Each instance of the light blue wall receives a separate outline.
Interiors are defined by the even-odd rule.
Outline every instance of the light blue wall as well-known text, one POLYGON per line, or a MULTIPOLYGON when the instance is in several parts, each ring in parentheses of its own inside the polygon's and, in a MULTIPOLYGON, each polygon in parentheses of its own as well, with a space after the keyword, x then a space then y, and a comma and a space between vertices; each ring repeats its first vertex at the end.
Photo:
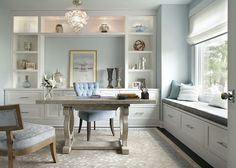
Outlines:
POLYGON ((205 0, 192 0, 192 1, 189 5, 189 9, 192 9, 193 8, 201 2, 205 0))
MULTIPOLYGON (((101 88, 106 88, 108 83, 107 80, 107 73, 106 68, 110 67, 112 68, 119 67, 123 69, 122 82, 122 86, 124 86, 124 37, 115 37, 111 38, 101 37, 89 37, 91 38, 83 37, 62 37, 64 38, 56 37, 47 37, 45 40, 45 57, 44 64, 46 73, 51 73, 55 72, 58 67, 60 71, 64 76, 65 78, 69 80, 69 50, 97 50, 97 79, 99 83, 101 88)), ((113 86, 115 86, 115 70, 113 73, 113 86)), ((68 81, 65 82, 68 84, 68 81)))
POLYGON ((0 8, 0 104, 1 106, 4 102, 4 88, 8 88, 11 87, 11 58, 10 54, 11 34, 11 25, 10 27, 11 19, 9 13, 9 12, 4 4, 5 3, 1 3, 0 8))
POLYGON ((157 30, 162 31, 158 33, 158 40, 157 45, 158 50, 159 48, 158 57, 161 61, 161 72, 158 72, 158 74, 161 78, 161 86, 157 86, 161 88, 161 98, 164 98, 168 96, 170 89, 171 81, 176 80, 182 82, 186 82, 190 80, 190 68, 189 64, 190 56, 189 50, 190 46, 188 45, 186 40, 188 35, 188 5, 162 5, 158 11, 158 18, 160 19, 157 30))

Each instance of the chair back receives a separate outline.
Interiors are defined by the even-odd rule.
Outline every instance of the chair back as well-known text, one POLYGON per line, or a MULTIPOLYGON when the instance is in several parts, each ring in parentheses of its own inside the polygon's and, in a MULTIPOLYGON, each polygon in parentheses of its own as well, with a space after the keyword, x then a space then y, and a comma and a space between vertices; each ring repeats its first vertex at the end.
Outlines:
POLYGON ((74 90, 77 96, 82 97, 88 97, 94 95, 96 95, 96 92, 99 87, 99 84, 96 82, 74 82, 73 84, 74 90))
POLYGON ((23 124, 21 115, 20 110, 19 104, 17 105, 10 105, 0 106, 0 131, 5 131, 18 130, 23 129, 23 124))

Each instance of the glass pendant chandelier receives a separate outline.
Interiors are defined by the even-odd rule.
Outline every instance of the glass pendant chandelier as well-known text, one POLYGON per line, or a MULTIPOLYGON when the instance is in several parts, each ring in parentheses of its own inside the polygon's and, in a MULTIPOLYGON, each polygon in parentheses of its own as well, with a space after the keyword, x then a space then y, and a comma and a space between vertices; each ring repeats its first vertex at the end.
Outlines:
POLYGON ((87 24, 88 17, 85 11, 81 10, 79 7, 81 4, 81 0, 73 0, 72 2, 75 6, 75 8, 71 8, 65 13, 65 17, 68 23, 72 28, 74 32, 77 32, 81 30, 84 26, 85 25, 87 24))

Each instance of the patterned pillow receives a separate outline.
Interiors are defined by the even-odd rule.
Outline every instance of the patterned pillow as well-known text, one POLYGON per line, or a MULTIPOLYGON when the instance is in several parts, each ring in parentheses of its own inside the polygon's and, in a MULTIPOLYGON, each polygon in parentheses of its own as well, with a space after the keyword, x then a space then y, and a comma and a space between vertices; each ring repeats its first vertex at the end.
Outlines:
POLYGON ((180 90, 179 94, 177 98, 178 100, 189 101, 194 101, 194 102, 198 101, 198 88, 195 86, 193 86, 181 84, 180 90))

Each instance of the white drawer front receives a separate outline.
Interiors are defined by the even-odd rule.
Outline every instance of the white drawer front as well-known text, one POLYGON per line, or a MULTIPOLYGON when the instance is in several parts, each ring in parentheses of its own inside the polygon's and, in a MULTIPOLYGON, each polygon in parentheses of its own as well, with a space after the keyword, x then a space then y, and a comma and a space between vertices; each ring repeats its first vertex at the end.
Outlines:
POLYGON ((130 110, 129 114, 129 118, 134 119, 156 119, 157 117, 157 109, 155 107, 153 108, 137 107, 138 108, 134 107, 130 107, 129 112, 130 110))
POLYGON ((225 160, 226 160, 228 144, 228 135, 227 131, 221 128, 215 127, 217 126, 210 125, 209 128, 209 149, 218 156, 225 160))
POLYGON ((41 99, 42 98, 42 94, 39 92, 29 92, 23 91, 25 92, 11 92, 7 93, 6 105, 7 104, 35 104, 35 102, 37 99, 41 99))
POLYGON ((205 126, 204 122, 201 121, 197 119, 187 115, 183 114, 182 115, 182 126, 181 124, 183 132, 186 134, 201 145, 204 145, 204 130, 205 126))
POLYGON ((169 107, 169 106, 164 104, 163 108, 164 118, 164 122, 165 122, 172 126, 172 127, 176 129, 180 128, 180 120, 181 116, 179 111, 173 108, 169 107))
POLYGON ((44 105, 20 105, 20 108, 23 119, 42 119, 43 117, 44 109, 44 105))

